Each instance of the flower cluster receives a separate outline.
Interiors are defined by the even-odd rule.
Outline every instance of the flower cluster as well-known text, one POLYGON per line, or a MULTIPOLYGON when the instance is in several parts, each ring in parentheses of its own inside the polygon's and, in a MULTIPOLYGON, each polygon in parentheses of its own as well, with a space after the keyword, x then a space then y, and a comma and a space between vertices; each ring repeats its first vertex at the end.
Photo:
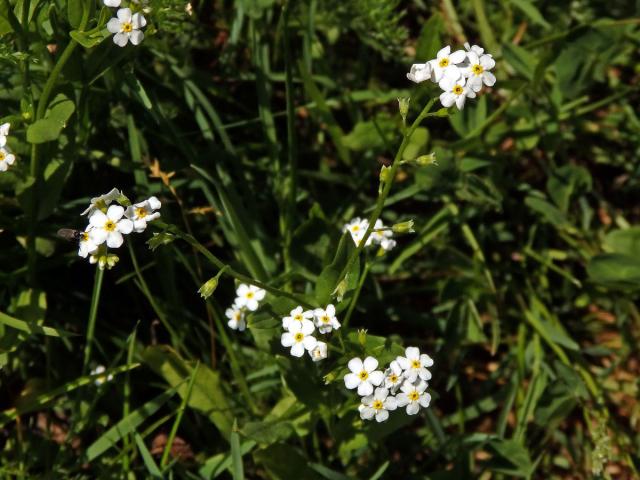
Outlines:
POLYGON ((133 232, 140 233, 146 229, 147 223, 156 219, 160 216, 161 202, 154 196, 143 201, 132 205, 129 201, 118 189, 114 188, 108 193, 91 199, 91 205, 81 214, 88 216, 89 224, 84 231, 78 233, 79 245, 78 255, 84 258, 89 257, 90 263, 97 263, 100 268, 113 267, 118 260, 118 256, 108 253, 107 248, 117 249, 124 243, 124 236, 133 232))
POLYGON ((291 311, 289 316, 283 317, 282 322, 284 332, 281 337, 281 344, 285 347, 290 348, 291 355, 301 358, 306 350, 314 362, 327 358, 327 343, 317 340, 313 334, 317 328, 319 334, 326 334, 331 332, 340 328, 341 324, 336 317, 336 311, 334 305, 330 304, 325 308, 318 308, 314 310, 304 310, 302 306, 297 307, 291 311))
POLYGON ((228 326, 235 330, 245 331, 246 323, 245 315, 247 311, 254 311, 258 309, 260 303, 264 298, 266 293, 265 290, 252 285, 240 284, 236 291, 236 297, 231 307, 226 310, 225 314, 228 319, 228 326))
MULTIPOLYGON (((107 30, 114 34, 113 39, 114 43, 120 47, 125 47, 129 41, 134 45, 140 44, 144 38, 144 34, 141 29, 146 26, 147 22, 142 13, 133 13, 131 8, 119 8, 123 0, 103 0, 106 6, 117 8, 116 17, 110 19, 107 24, 107 30)), ((132 0, 134 9, 141 9, 137 1, 132 0)))
POLYGON ((362 398, 359 410, 361 418, 367 420, 375 418, 378 423, 387 420, 389 416, 389 412, 399 407, 406 407, 407 415, 416 415, 421 408, 428 408, 432 396, 426 392, 431 375, 429 369, 433 364, 433 360, 426 354, 421 354, 417 347, 406 347, 405 356, 398 356, 388 367, 384 372, 378 369, 378 360, 370 356, 364 359, 354 358, 348 362, 349 373, 345 375, 344 380, 346 388, 355 389, 362 398))
POLYGON ((423 64, 413 64, 407 76, 409 80, 418 83, 428 80, 438 83, 443 92, 440 96, 440 101, 444 107, 449 107, 455 104, 459 110, 464 108, 466 98, 474 98, 484 85, 491 87, 495 84, 496 78, 490 70, 494 68, 495 62, 491 54, 484 53, 484 49, 476 45, 471 46, 465 42, 465 50, 458 50, 452 53, 450 45, 443 48, 437 53, 437 57, 423 64))
POLYGON ((90 374, 92 376, 101 375, 94 379, 94 385, 99 386, 107 382, 109 382, 114 379, 112 374, 102 375, 106 370, 106 369, 103 365, 99 365, 91 371, 90 374))
MULTIPOLYGON (((382 220, 378 219, 375 223, 373 231, 367 240, 365 246, 378 245, 385 251, 390 251, 396 246, 396 242, 393 238, 393 231, 384 225, 382 220)), ((357 247, 359 246, 369 226, 369 220, 356 217, 343 227, 343 231, 348 231, 357 247)))
POLYGON ((0 172, 4 172, 8 170, 9 166, 15 162, 15 157, 7 147, 7 136, 9 135, 10 123, 5 123, 0 126, 0 172))

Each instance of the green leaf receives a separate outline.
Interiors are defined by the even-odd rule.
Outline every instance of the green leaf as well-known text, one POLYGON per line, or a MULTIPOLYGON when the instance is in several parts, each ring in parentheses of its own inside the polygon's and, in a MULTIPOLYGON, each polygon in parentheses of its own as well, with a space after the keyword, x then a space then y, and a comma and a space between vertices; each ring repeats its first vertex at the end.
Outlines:
POLYGON ((146 403, 119 421, 89 446, 86 452, 87 460, 90 462, 98 457, 115 445, 126 436, 135 432, 140 425, 148 418, 159 410, 176 392, 176 388, 172 388, 164 392, 146 403))
POLYGON ((103 42, 104 40, 112 35, 109 31, 105 29, 101 29, 96 31, 88 31, 84 32, 76 30, 72 30, 70 33, 70 36, 81 45, 85 48, 90 49, 95 47, 103 42))
MULTIPOLYGON (((227 400, 227 395, 222 391, 219 373, 212 370, 204 365, 200 365, 197 372, 191 395, 188 401, 189 406, 207 416, 220 431, 225 438, 229 438, 232 426, 231 408, 227 400)), ((160 345, 148 347, 144 350, 143 357, 144 362, 156 373, 164 378, 172 387, 176 387, 182 399, 187 395, 188 386, 182 383, 192 375, 194 366, 185 361, 174 351, 168 346, 160 345)))
POLYGON ((307 459, 295 448, 290 445, 282 444, 276 444, 254 453, 254 458, 256 462, 264 466, 269 474, 268 478, 275 480, 290 480, 294 479, 307 480, 320 480, 323 478, 309 467, 307 459))
POLYGON ((534 467, 531 461, 529 453, 524 446, 512 440, 495 439, 490 441, 489 446, 491 450, 495 453, 495 457, 489 462, 489 467, 492 471, 509 475, 528 478, 533 471, 534 467))
POLYGON ((539 213, 550 223, 559 228, 566 229, 571 229, 572 227, 565 215, 557 208, 548 202, 540 198, 532 196, 528 196, 525 200, 525 204, 533 210, 539 213))
POLYGON ((628 255, 616 253, 608 253, 594 256, 589 262, 587 266, 587 270, 589 277, 593 282, 598 283, 611 288, 628 289, 637 290, 640 286, 640 258, 628 255))
MULTIPOLYGON (((216 478, 226 471, 231 469, 232 463, 231 452, 214 455, 204 462, 204 465, 199 469, 198 473, 203 477, 207 479, 212 479, 216 478)), ((256 443, 252 441, 242 442, 240 447, 240 451, 242 455, 249 453, 256 445, 256 443)))
POLYGON ((563 213, 567 212, 571 197, 575 194, 583 192, 590 191, 592 186, 592 179, 588 170, 582 167, 573 165, 564 165, 551 173, 547 182, 547 189, 550 196, 563 213))
POLYGON ((532 80, 538 60, 534 55, 522 47, 510 43, 503 45, 503 54, 506 61, 520 74, 529 80, 532 80))
POLYGON ((38 221, 43 220, 50 216, 57 206, 62 190, 69 175, 73 164, 71 160, 53 159, 47 163, 44 172, 44 182, 39 183, 39 202, 38 221))
POLYGON ((538 9, 528 0, 510 0, 512 4, 518 8, 524 13, 535 23, 547 29, 551 28, 551 26, 544 18, 538 9))
POLYGON ((79 27, 81 22, 85 6, 89 9, 89 3, 84 0, 67 0, 67 16, 69 23, 74 29, 79 27))
POLYGON ((238 433, 234 429, 231 433, 230 437, 230 441, 232 464, 232 470, 233 480, 244 480, 244 471, 242 459, 242 451, 240 447, 240 441, 238 433))
POLYGON ((20 320, 12 317, 4 313, 0 312, 0 324, 25 332, 39 334, 56 337, 64 337, 73 336, 72 333, 50 327, 43 326, 33 323, 20 320))
POLYGON ((161 471, 157 465, 151 454, 145 444, 143 439, 140 434, 136 432, 134 435, 135 442, 141 454, 144 464, 152 478, 157 478, 161 479, 164 478, 161 471))
POLYGON ((341 236, 333 261, 323 269, 317 280, 315 290, 315 298, 319 305, 325 305, 329 303, 339 277, 348 260, 350 254, 354 248, 354 242, 349 234, 346 233, 341 236))
POLYGON ((63 94, 58 94, 51 102, 44 118, 36 121, 27 128, 27 141, 35 144, 43 143, 55 140, 59 137, 62 131, 66 126, 67 122, 75 110, 75 106, 73 102, 63 94))
POLYGON ((608 252, 623 254, 631 256, 636 258, 640 258, 640 226, 635 226, 625 229, 615 230, 607 234, 603 242, 603 248, 608 252))
POLYGON ((428 21, 424 23, 419 36, 416 48, 416 53, 415 58, 417 62, 425 62, 436 57, 437 52, 442 48, 442 44, 441 37, 444 25, 442 16, 438 11, 430 17, 428 21))

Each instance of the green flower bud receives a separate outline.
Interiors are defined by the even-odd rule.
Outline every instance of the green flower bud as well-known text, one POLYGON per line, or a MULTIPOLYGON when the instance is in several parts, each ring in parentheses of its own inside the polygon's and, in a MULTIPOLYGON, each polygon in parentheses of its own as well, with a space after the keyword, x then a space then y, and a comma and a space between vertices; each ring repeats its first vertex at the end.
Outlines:
POLYGON ((392 230, 394 233, 398 233, 402 234, 407 233, 414 233, 414 229, 413 228, 414 224, 414 220, 411 220, 407 221, 395 224, 392 226, 392 230))
POLYGON ((219 279, 224 272, 228 267, 224 266, 218 273, 203 284, 198 291, 202 298, 206 300, 213 294, 217 287, 219 282, 219 279))
POLYGON ((364 348, 366 345, 367 331, 366 329, 362 329, 358 330, 358 340, 361 345, 364 348))
POLYGON ((423 155, 415 159, 413 162, 415 165, 421 167, 433 165, 437 165, 437 162, 435 152, 433 152, 427 155, 423 155))
POLYGON ((400 114, 404 122, 406 123, 406 118, 408 114, 410 99, 409 97, 400 97, 398 98, 399 110, 400 114))

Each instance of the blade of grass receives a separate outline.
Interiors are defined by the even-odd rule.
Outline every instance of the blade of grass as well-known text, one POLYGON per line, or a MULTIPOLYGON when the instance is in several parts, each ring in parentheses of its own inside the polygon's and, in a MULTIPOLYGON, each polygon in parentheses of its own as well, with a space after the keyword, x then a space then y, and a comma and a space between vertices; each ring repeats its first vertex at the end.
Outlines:
POLYGON ((161 471, 155 462, 152 455, 147 448, 142 437, 137 433, 135 433, 134 437, 137 446, 141 454, 144 464, 152 478, 157 478, 161 479, 164 478, 161 471))
POLYGON ((242 451, 240 447, 240 442, 239 435, 237 429, 237 422, 234 421, 233 431, 231 432, 230 441, 230 445, 232 464, 232 470, 233 480, 245 480, 244 471, 242 457, 242 451))

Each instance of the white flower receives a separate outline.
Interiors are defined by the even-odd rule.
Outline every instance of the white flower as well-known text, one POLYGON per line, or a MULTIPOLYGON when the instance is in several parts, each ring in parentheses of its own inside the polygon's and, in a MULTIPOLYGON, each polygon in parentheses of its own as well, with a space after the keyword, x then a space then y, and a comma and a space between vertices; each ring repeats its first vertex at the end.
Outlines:
POLYGON ((103 0, 105 6, 110 7, 119 7, 121 3, 121 0, 103 0))
POLYGON ((389 396, 389 391, 385 388, 377 387, 373 395, 366 396, 361 400, 361 404, 359 407, 360 415, 363 420, 370 420, 375 416, 376 422, 382 422, 388 419, 390 411, 397 409, 397 403, 396 398, 389 396))
POLYGON ((325 309, 319 308, 314 310, 313 314, 315 319, 315 323, 320 333, 327 333, 335 329, 339 329, 341 325, 337 319, 335 315, 336 311, 334 305, 330 304, 325 309))
POLYGON ((129 234, 133 229, 133 223, 128 219, 123 219, 124 209, 121 205, 110 205, 106 214, 99 210, 96 210, 89 219, 90 224, 93 228, 91 229, 89 234, 92 240, 96 245, 100 245, 105 242, 109 248, 119 248, 123 242, 123 234, 129 234))
POLYGON ((234 305, 230 308, 226 309, 225 315, 229 320, 227 323, 229 327, 235 330, 244 331, 246 327, 246 322, 244 316, 244 311, 234 303, 234 305))
POLYGON ((416 83, 420 83, 427 80, 431 78, 432 74, 432 68, 430 63, 426 63, 422 64, 414 64, 412 65, 409 73, 407 73, 407 78, 412 81, 416 83))
POLYGON ((15 157, 9 150, 4 147, 0 147, 0 172, 4 172, 8 170, 9 166, 15 162, 15 157))
POLYGON ((373 242, 379 244, 385 251, 389 251, 393 249, 396 245, 396 241, 392 239, 393 233, 391 230, 386 230, 382 220, 378 219, 374 225, 374 229, 371 235, 373 242))
POLYGON ((264 299, 266 291, 264 290, 252 285, 240 284, 236 291, 237 297, 235 303, 240 307, 246 307, 248 310, 253 311, 257 310, 260 301, 264 299))
POLYGON ((461 77, 456 80, 447 77, 443 77, 439 83, 439 85, 444 91, 440 96, 440 101, 444 107, 450 107, 455 103, 459 110, 463 109, 467 97, 470 98, 475 98, 476 96, 475 92, 465 85, 465 78, 461 77))
POLYGON ((453 80, 456 80, 462 75, 457 65, 465 61, 466 57, 466 51, 461 50, 451 53, 451 46, 447 46, 438 51, 436 59, 430 60, 429 63, 432 69, 432 77, 435 82, 439 82, 444 78, 449 78, 453 80))
POLYGON ((1 125, 0 126, 0 147, 4 147, 6 145, 7 141, 7 136, 9 135, 10 123, 5 123, 1 125))
POLYGON ((420 350, 416 347, 407 347, 405 351, 405 357, 398 356, 396 360, 399 365, 404 371, 404 375, 410 382, 414 382, 418 377, 422 380, 427 381, 431 379, 431 374, 426 368, 433 366, 433 361, 429 355, 425 354, 420 354, 420 350))
POLYGON ((81 215, 90 215, 96 210, 102 208, 106 208, 114 201, 119 198, 122 194, 118 189, 114 188, 106 194, 96 197, 92 198, 89 207, 82 212, 81 215))
POLYGON ((388 389, 394 394, 402 384, 405 378, 401 367, 398 362, 395 360, 390 363, 389 367, 384 373, 385 376, 384 381, 384 386, 388 389))
POLYGON ((118 10, 116 14, 117 18, 111 18, 107 24, 108 31, 115 34, 113 38, 114 43, 123 48, 130 41, 133 45, 137 45, 144 39, 144 34, 140 29, 146 25, 146 20, 142 14, 138 13, 133 14, 129 8, 123 8, 118 10))
POLYGON ((133 228, 135 232, 139 233, 144 231, 147 227, 147 223, 160 217, 160 212, 155 211, 161 208, 161 202, 154 196, 153 196, 143 202, 137 203, 127 208, 125 214, 133 223, 133 228))
POLYGON ((289 330, 291 323, 296 322, 301 322, 304 320, 311 320, 313 317, 313 311, 303 311, 303 306, 298 306, 290 312, 290 316, 284 317, 282 320, 282 325, 285 330, 289 330))
POLYGON ((327 344, 321 341, 317 341, 316 346, 311 350, 309 350, 309 354, 314 362, 316 362, 327 358, 327 344))
POLYGON ((306 319, 299 322, 291 322, 288 332, 283 333, 281 337, 281 344, 286 347, 291 347, 290 354, 297 357, 302 357, 305 350, 313 350, 317 344, 317 340, 311 335, 314 330, 314 326, 312 322, 306 319))
POLYGON ((467 85, 475 92, 479 92, 482 87, 483 83, 488 86, 492 86, 495 84, 496 80, 495 76, 489 70, 495 66, 495 60, 489 55, 479 55, 472 51, 467 54, 469 65, 463 70, 463 74, 468 78, 467 85))
POLYGON ((362 396, 372 395, 373 387, 381 384, 384 380, 384 376, 382 372, 376 369, 378 365, 378 361, 374 358, 369 356, 365 358, 364 362, 359 358, 353 358, 348 363, 348 367, 351 372, 345 375, 344 380, 346 388, 351 389, 357 388, 358 394, 362 396))
POLYGON ((85 258, 91 253, 95 252, 99 246, 93 242, 89 233, 93 227, 91 225, 86 228, 87 229, 79 234, 79 247, 78 256, 85 258))
MULTIPOLYGON (((483 55, 485 50, 481 47, 477 45, 470 46, 470 45, 467 41, 466 43, 465 41, 464 46, 467 51, 467 52, 471 52, 475 53, 479 57, 483 55)), ((491 57, 492 55, 490 54, 485 54, 491 57)))
MULTIPOLYGON (((94 385, 98 386, 102 385, 106 381, 110 381, 113 379, 113 375, 110 374, 106 376, 103 375, 98 377, 94 380, 94 385)), ((101 365, 99 365, 89 373, 92 375, 99 375, 105 372, 105 367, 101 365)))
POLYGON ((413 415, 418 413, 421 407, 426 408, 430 405, 431 395, 425 392, 428 383, 421 381, 416 385, 407 380, 404 383, 401 388, 402 392, 396 396, 397 404, 398 407, 402 407, 406 405, 406 413, 409 415, 413 415))
MULTIPOLYGON (((356 246, 360 246, 359 245, 367 230, 369 225, 368 220, 357 217, 350 221, 346 226, 345 224, 344 230, 349 232, 356 246)), ((367 241, 366 246, 370 245, 372 241, 371 235, 367 241)))

